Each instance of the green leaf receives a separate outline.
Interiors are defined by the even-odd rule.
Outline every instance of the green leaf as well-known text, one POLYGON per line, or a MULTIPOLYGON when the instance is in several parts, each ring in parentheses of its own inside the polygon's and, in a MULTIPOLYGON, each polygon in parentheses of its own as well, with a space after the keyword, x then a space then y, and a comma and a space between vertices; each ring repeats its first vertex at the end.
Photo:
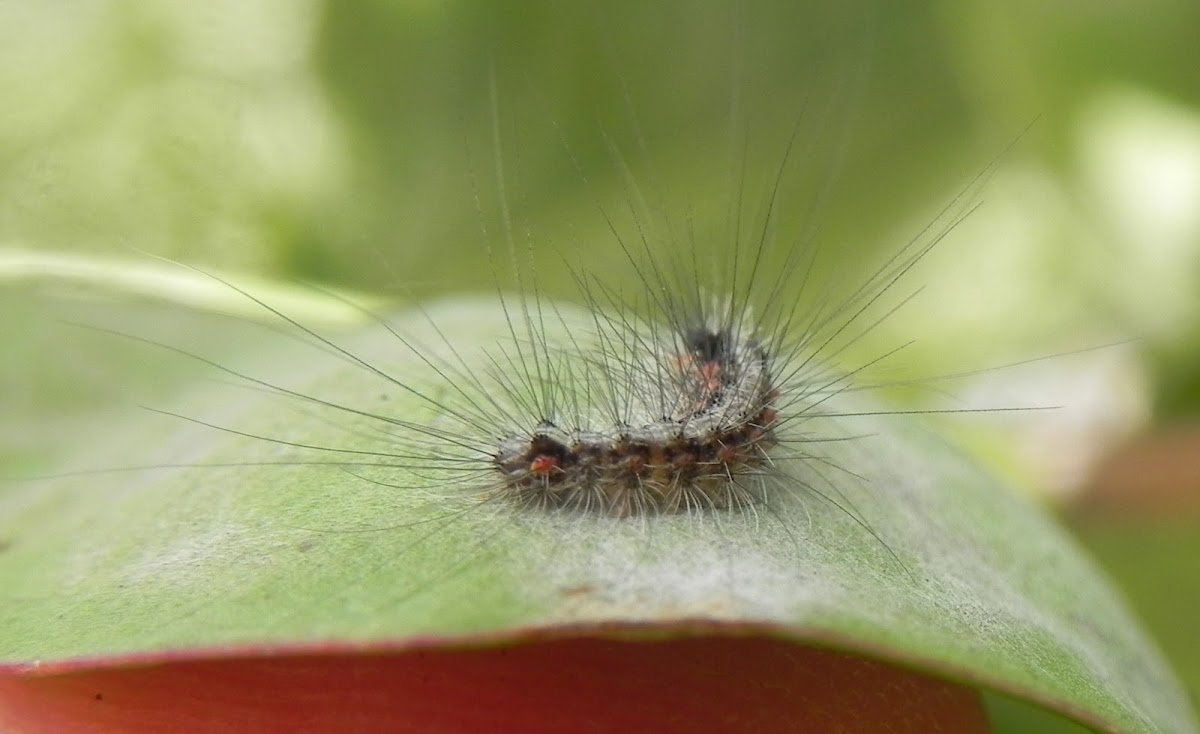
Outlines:
MULTIPOLYGON (((170 321, 124 337, 102 333, 75 336, 144 352, 146 361, 178 360, 200 378, 171 400, 148 400, 153 411, 117 410, 65 460, 46 468, 59 477, 0 485, 0 664, 17 670, 97 657, 152 659, 167 651, 378 646, 501 641, 578 630, 580 625, 663 625, 681 632, 719 621, 738 629, 861 652, 1039 703, 1105 731, 1183 733, 1197 730, 1183 692, 1118 595, 1058 527, 910 415, 874 415, 888 406, 839 396, 826 410, 857 415, 814 419, 786 430, 851 439, 817 444, 821 460, 787 462, 769 504, 754 510, 621 519, 548 512, 479 499, 487 476, 443 472, 408 453, 420 440, 408 429, 329 407, 333 404, 422 425, 441 425, 436 407, 357 362, 367 363, 440 401, 452 391, 445 371, 420 358, 380 325, 333 340, 356 358, 303 339, 287 340, 252 323, 190 319, 173 310, 170 321), (270 348, 214 358, 202 345, 217 337, 243 341, 256 332, 270 348)), ((510 333, 503 309, 491 302, 453 301, 392 320, 410 343, 481 375, 497 362, 497 335, 510 333)), ((561 305, 565 325, 550 325, 548 337, 563 341, 589 318, 561 305)), ((153 381, 153 368, 125 382, 153 381)), ((478 388, 460 378, 456 384, 479 398, 478 388)))

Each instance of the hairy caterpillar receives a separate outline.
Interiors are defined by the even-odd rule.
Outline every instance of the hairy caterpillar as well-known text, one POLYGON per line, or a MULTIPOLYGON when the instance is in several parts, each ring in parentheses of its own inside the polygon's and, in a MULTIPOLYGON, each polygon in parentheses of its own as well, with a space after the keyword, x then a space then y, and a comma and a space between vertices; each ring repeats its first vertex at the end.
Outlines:
MULTIPOLYGON (((782 182, 805 156, 792 157, 801 127, 767 147, 777 152, 757 190, 746 190, 745 173, 728 186, 730 220, 724 232, 693 232, 694 222, 657 202, 644 203, 635 183, 622 191, 613 209, 595 196, 611 236, 600 247, 625 263, 625 279, 566 257, 576 289, 573 306, 547 295, 546 256, 522 253, 521 220, 508 212, 505 160, 497 153, 501 238, 485 237, 495 279, 504 280, 506 252, 516 285, 485 306, 489 331, 475 335, 447 307, 407 312, 402 322, 379 318, 370 346, 326 335, 252 288, 225 285, 260 314, 275 319, 301 353, 289 366, 329 360, 341 371, 331 382, 293 383, 290 375, 240 365, 189 343, 188 336, 140 334, 122 325, 113 330, 185 358, 236 387, 196 408, 140 400, 190 438, 147 444, 146 457, 163 457, 136 474, 136 485, 163 471, 218 506, 237 502, 240 482, 259 468, 278 472, 283 521, 269 528, 337 533, 429 529, 430 539, 454 525, 486 529, 481 538, 528 522, 605 527, 611 521, 649 530, 665 522, 756 522, 768 516, 802 543, 796 521, 812 523, 816 505, 864 530, 869 543, 896 554, 856 509, 857 498, 875 490, 857 465, 825 454, 824 447, 856 442, 877 427, 854 428, 859 413, 891 412, 874 405, 857 408, 849 393, 889 383, 886 376, 868 379, 897 349, 858 347, 915 289, 898 284, 969 209, 984 172, 906 245, 845 294, 826 284, 812 236, 778 233, 776 215, 794 196, 782 182), (329 506, 364 505, 369 520, 353 526, 288 514, 312 490, 329 506), (232 447, 213 456, 197 457, 194 447, 228 436, 232 447), (367 397, 381 391, 391 405, 367 397)), ((610 163, 628 165, 615 144, 610 163)), ((588 176, 577 162, 576 177, 588 189, 588 176)))
MULTIPOLYGON (((465 290, 470 262, 489 264, 500 294, 485 300, 427 298, 398 316, 384 312, 361 335, 336 331, 262 287, 227 275, 207 281, 252 315, 210 331, 189 316, 87 313, 72 320, 123 334, 70 332, 70 338, 101 355, 120 344, 145 361, 177 361, 192 379, 178 395, 155 394, 155 373, 130 367, 108 378, 151 410, 136 421, 123 415, 92 436, 61 431, 55 440, 81 444, 80 475, 5 487, 0 500, 0 574, 4 579, 4 660, 16 663, 123 652, 283 645, 405 644, 424 635, 465 641, 577 624, 694 620, 783 625, 886 647, 895 632, 928 623, 914 639, 960 666, 990 641, 1113 636, 1098 624, 1080 632, 1012 598, 1044 599, 1080 575, 1052 532, 1006 503, 998 483, 955 462, 951 451, 927 448, 907 406, 879 400, 874 388, 906 383, 890 358, 927 325, 889 336, 893 313, 930 278, 912 271, 976 201, 976 181, 917 237, 884 262, 839 253, 845 232, 804 232, 815 199, 777 182, 783 168, 824 178, 837 164, 792 154, 788 135, 757 130, 729 137, 734 164, 723 202, 681 195, 644 204, 640 186, 671 191, 695 176, 693 167, 657 185, 651 179, 686 159, 708 162, 716 147, 683 142, 687 155, 649 154, 650 174, 624 145, 601 138, 610 168, 638 169, 610 187, 589 185, 594 163, 571 164, 565 185, 612 226, 580 235, 574 252, 554 253, 567 237, 524 228, 532 216, 520 186, 482 183, 488 236, 481 236, 467 196, 456 198, 472 246, 410 261, 403 245, 422 239, 420 225, 377 246, 404 271, 394 282, 443 280, 465 290)), ((1072 619, 1094 619, 1105 599, 1070 588, 1072 619)), ((542 168, 546 159, 505 151, 502 166, 542 168)), ((884 185, 877 199, 905 209, 902 187, 884 185)), ((550 206, 563 221, 579 222, 567 195, 550 206)), ((575 157, 577 132, 552 145, 561 159, 575 157)), ((860 208, 849 217, 886 220, 896 212, 860 208)), ((1031 404, 1017 397, 982 403, 1020 408, 1031 404)))

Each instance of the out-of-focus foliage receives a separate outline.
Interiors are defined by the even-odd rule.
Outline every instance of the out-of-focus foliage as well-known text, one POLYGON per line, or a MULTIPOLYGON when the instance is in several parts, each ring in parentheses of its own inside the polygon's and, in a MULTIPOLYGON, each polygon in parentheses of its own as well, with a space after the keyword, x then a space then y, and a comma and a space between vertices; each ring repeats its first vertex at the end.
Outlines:
MULTIPOLYGON (((621 197, 620 169, 626 164, 677 219, 696 217, 699 239, 721 244, 703 225, 723 219, 743 155, 752 201, 759 201, 800 109, 808 110, 795 155, 806 179, 782 199, 781 232, 816 231, 831 259, 868 264, 859 253, 901 242, 1033 120, 1035 126, 1000 160, 983 209, 966 224, 939 256, 956 278, 933 271, 928 281, 946 289, 924 302, 940 313, 923 345, 956 344, 992 360, 1077 336, 1071 346, 1130 336, 1147 339, 1167 393, 1158 401, 1170 415, 1186 414, 1195 373, 1200 229, 1200 119, 1193 44, 1200 13, 1192 3, 945 3, 777 4, 609 3, 603 9, 553 2, 230 2, 168 4, 130 1, 79 4, 6 3, 0 10, 0 246, 116 253, 132 248, 213 265, 422 295, 489 285, 493 277, 481 252, 485 226, 494 245, 503 240, 502 196, 540 249, 546 287, 564 292, 560 251, 613 249, 595 201, 621 197), (495 170, 498 155, 506 168, 502 191, 495 170)), ((932 325, 927 313, 916 310, 897 330, 932 325)), ((601 254, 588 266, 609 268, 618 256, 601 254)))

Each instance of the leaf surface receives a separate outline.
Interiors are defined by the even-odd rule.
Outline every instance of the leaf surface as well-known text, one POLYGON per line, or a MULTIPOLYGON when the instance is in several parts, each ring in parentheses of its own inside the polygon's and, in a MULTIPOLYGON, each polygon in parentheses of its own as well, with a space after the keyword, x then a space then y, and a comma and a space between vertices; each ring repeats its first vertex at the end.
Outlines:
MULTIPOLYGON (((379 325, 333 340, 353 358, 327 346, 270 333, 268 348, 212 360, 188 347, 216 338, 212 320, 190 322, 175 311, 157 346, 102 333, 101 338, 186 364, 204 379, 145 410, 122 410, 47 472, 66 476, 0 485, 0 664, 17 671, 91 658, 153 660, 168 654, 209 655, 227 651, 468 644, 564 634, 593 626, 632 633, 652 627, 683 631, 716 624, 861 652, 1037 702, 1106 731, 1196 732, 1185 695, 1117 593, 1057 525, 919 422, 869 400, 838 397, 827 411, 856 414, 805 421, 790 428, 812 437, 851 439, 815 443, 810 460, 788 461, 768 504, 753 511, 699 513, 625 519, 546 512, 480 499, 485 474, 444 473, 403 448, 414 445, 403 424, 381 425, 367 413, 435 427, 441 419, 434 404, 363 366, 364 362, 438 400, 451 375, 419 357, 379 325)), ((492 302, 454 301, 392 320, 411 345, 481 373, 496 364, 496 335, 508 333, 503 311, 492 302)), ((221 328, 246 331, 262 327, 238 322, 221 328)))

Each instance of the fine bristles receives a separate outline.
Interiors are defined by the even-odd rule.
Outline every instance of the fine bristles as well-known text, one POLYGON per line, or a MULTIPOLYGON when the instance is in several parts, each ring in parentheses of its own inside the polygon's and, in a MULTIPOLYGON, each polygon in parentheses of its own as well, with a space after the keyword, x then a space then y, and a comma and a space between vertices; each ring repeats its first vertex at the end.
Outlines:
MULTIPOLYGON (((850 498, 871 488, 854 466, 829 457, 826 448, 863 438, 851 418, 893 411, 860 405, 846 393, 889 386, 875 374, 906 346, 871 340, 884 322, 920 290, 907 276, 974 207, 978 191, 996 166, 993 160, 923 229, 862 278, 830 276, 839 263, 810 224, 797 233, 779 225, 780 214, 794 203, 787 179, 794 168, 812 163, 804 134, 808 99, 784 137, 774 143, 778 158, 756 185, 750 185, 748 135, 734 136, 739 160, 723 227, 699 227, 691 210, 681 215, 652 184, 646 194, 616 143, 604 136, 613 164, 625 175, 615 207, 597 191, 556 124, 566 152, 608 233, 602 249, 619 254, 622 268, 591 268, 577 255, 564 255, 557 271, 511 208, 510 174, 497 112, 493 115, 494 183, 484 186, 470 173, 483 222, 481 188, 499 189, 500 232, 482 226, 482 256, 494 274, 495 294, 486 307, 493 322, 485 333, 455 319, 453 304, 413 306, 401 319, 387 318, 328 290, 312 287, 365 315, 374 325, 369 341, 328 336, 252 290, 204 270, 188 269, 235 293, 267 317, 269 332, 339 365, 342 377, 394 398, 402 410, 310 386, 301 387, 209 356, 202 351, 118 329, 90 328, 161 349, 203 366, 233 386, 272 398, 264 403, 291 417, 260 428, 179 410, 146 406, 154 414, 256 443, 254 455, 207 463, 166 461, 151 466, 95 469, 91 472, 243 466, 324 467, 439 509, 430 527, 485 517, 500 523, 540 517, 568 523, 653 523, 668 517, 688 517, 700 522, 806 515, 814 501, 846 515, 903 565, 850 498), (575 294, 566 300, 561 279, 548 288, 542 271, 567 272, 575 294), (325 426, 321 442, 297 438, 296 423, 325 426)), ((814 215, 832 186, 826 181, 794 208, 814 215)), ((400 527, 387 521, 371 528, 327 530, 362 532, 400 527)))

